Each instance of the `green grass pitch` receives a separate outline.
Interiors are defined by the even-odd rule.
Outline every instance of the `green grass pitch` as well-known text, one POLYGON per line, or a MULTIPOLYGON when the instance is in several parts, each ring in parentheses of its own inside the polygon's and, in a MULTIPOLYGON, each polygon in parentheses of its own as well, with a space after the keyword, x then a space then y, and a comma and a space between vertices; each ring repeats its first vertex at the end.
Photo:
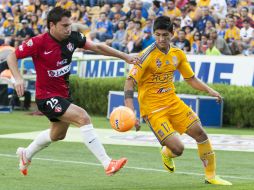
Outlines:
MULTIPOLYGON (((253 167, 254 153, 250 152, 216 151, 217 159, 217 173, 221 176, 233 183, 233 186, 216 186, 204 184, 204 180, 202 164, 197 155, 197 150, 186 149, 180 158, 175 159, 176 167, 176 173, 171 174, 164 171, 161 162, 158 148, 150 147, 110 145, 105 145, 108 154, 114 158, 119 158, 123 156, 128 157, 128 163, 125 168, 115 175, 111 177, 106 176, 102 167, 95 158, 82 143, 60 142, 54 143, 48 148, 37 154, 33 160, 28 176, 24 177, 18 172, 18 162, 15 156, 15 151, 18 146, 26 146, 32 141, 17 139, 0 139, 0 190, 85 190, 116 189, 143 190, 153 189, 157 190, 162 189, 183 190, 187 189, 200 190, 220 190, 224 189, 237 190, 250 190, 254 189, 254 171, 253 167)), ((45 117, 34 117, 26 115, 22 112, 15 112, 11 114, 0 114, 0 134, 35 131, 42 130, 47 128, 48 122, 45 117)), ((208 133, 220 133, 233 134, 254 135, 253 130, 212 129, 208 129, 208 133)), ((108 121, 102 117, 91 117, 96 126, 101 126, 109 128, 108 121)), ((143 130, 149 130, 144 125, 143 130)))

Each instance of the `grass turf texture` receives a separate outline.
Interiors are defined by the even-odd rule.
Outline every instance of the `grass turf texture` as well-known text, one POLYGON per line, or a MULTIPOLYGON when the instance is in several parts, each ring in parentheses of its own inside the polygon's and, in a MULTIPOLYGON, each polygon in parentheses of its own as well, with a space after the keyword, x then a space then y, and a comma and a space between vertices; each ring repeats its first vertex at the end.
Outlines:
MULTIPOLYGON (((0 169, 0 190, 42 190, 49 189, 60 190, 107 189, 172 189, 176 190, 195 189, 210 190, 214 189, 219 190, 223 189, 240 190, 254 189, 253 153, 224 151, 216 151, 217 157, 217 173, 222 176, 230 176, 224 178, 233 182, 233 186, 227 187, 208 185, 204 184, 204 177, 198 174, 203 174, 202 164, 197 155, 197 150, 192 150, 186 149, 181 157, 175 160, 177 169, 175 174, 170 174, 164 171, 161 162, 158 148, 150 147, 142 147, 111 145, 105 145, 108 154, 114 158, 127 157, 129 160, 127 167, 114 176, 110 177, 106 176, 103 169, 92 154, 86 149, 82 143, 59 142, 53 144, 48 148, 37 154, 33 161, 27 177, 23 177, 17 169, 18 165, 17 158, 15 158, 15 151, 18 146, 26 146, 31 142, 30 140, 8 139, 0 139, 0 163, 2 163, 0 169)), ((34 116, 34 117, 26 115, 22 112, 15 112, 11 114, 0 114, 0 134, 23 132, 43 130, 47 128, 48 122, 45 117, 34 116)), ((227 129, 208 129, 208 133, 220 133, 241 134, 254 135, 252 130, 227 129)), ((109 123, 105 118, 99 117, 91 117, 96 126, 103 126, 109 129, 109 123)), ((142 129, 148 129, 144 125, 142 129)))

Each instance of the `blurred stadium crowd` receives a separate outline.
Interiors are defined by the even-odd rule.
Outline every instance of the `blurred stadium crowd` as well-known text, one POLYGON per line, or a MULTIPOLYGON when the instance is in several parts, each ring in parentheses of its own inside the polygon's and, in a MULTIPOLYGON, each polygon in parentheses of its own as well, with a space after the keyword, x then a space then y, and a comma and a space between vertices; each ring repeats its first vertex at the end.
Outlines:
POLYGON ((254 25, 254 1, 250 0, 147 0, 72 0, 0 0, 0 45, 10 45, 16 47, 23 41, 33 36, 47 31, 46 22, 47 13, 53 6, 61 6, 72 12, 73 30, 79 31, 85 34, 87 38, 95 42, 102 42, 107 44, 118 50, 130 53, 138 52, 145 48, 154 42, 152 27, 154 19, 159 16, 164 15, 169 16, 172 20, 174 24, 174 35, 172 38, 172 43, 186 52, 192 54, 221 55, 249 55, 254 54, 254 33, 253 29, 254 25))

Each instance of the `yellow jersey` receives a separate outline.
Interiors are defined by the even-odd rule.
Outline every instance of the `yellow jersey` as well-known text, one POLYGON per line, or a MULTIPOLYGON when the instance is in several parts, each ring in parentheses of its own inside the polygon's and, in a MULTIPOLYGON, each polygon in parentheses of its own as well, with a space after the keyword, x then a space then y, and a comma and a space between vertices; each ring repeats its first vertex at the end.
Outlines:
POLYGON ((186 79, 193 77, 194 73, 187 59, 185 53, 181 49, 171 46, 167 54, 163 53, 156 45, 156 43, 154 43, 148 47, 140 53, 142 63, 138 65, 134 65, 130 71, 128 76, 134 80, 138 87, 138 98, 140 109, 141 115, 144 116, 159 110, 167 107, 173 103, 174 101, 178 101, 175 95, 175 88, 173 82, 174 71, 179 70, 183 77, 186 79))

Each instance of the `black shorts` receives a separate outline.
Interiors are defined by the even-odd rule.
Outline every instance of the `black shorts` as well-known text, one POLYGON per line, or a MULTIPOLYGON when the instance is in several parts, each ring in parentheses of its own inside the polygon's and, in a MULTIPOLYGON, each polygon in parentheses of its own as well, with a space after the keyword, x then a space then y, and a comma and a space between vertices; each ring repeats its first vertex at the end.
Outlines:
POLYGON ((70 105, 72 101, 70 98, 54 97, 50 97, 52 98, 44 99, 36 99, 36 103, 38 107, 39 111, 40 111, 52 122, 54 122, 61 121, 57 118, 63 115, 66 111, 70 105))

